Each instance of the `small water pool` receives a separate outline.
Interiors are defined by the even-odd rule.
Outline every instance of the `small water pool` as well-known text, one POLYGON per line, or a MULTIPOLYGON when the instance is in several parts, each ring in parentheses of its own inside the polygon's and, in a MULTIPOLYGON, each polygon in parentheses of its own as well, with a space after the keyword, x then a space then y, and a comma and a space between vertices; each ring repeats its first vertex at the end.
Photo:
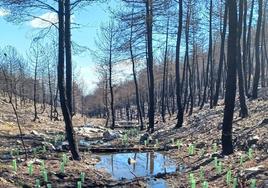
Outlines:
POLYGON ((176 166, 175 162, 163 154, 158 152, 144 152, 142 153, 116 153, 99 155, 100 159, 100 163, 97 163, 96 168, 100 169, 104 169, 111 174, 113 178, 117 180, 128 179, 133 179, 137 177, 149 177, 148 183, 149 187, 155 187, 153 188, 164 187, 168 187, 163 179, 156 179, 152 177, 159 173, 170 173, 176 171, 176 166), (129 164, 129 159, 136 162, 129 164))

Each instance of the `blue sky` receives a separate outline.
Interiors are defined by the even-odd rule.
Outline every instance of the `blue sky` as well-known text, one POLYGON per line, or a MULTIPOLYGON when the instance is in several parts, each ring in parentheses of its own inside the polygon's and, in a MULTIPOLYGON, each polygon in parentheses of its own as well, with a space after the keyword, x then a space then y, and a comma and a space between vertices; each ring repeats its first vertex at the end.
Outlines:
MULTIPOLYGON (((95 42, 94 42, 101 24, 109 21, 109 15, 106 7, 113 5, 114 4, 108 3, 104 4, 96 3, 81 10, 75 12, 73 19, 75 23, 81 24, 81 28, 76 28, 72 30, 72 40, 80 45, 86 46, 94 51, 96 49, 95 42)), ((25 55, 26 51, 29 49, 32 37, 39 29, 34 26, 31 22, 26 22, 19 25, 14 24, 6 22, 4 18, 5 13, 3 9, 0 9, 0 46, 3 47, 7 45, 11 45, 15 47, 21 54, 25 55)), ((85 81, 88 91, 92 91, 98 79, 96 72, 94 59, 92 59, 89 53, 85 53, 78 56, 74 56, 73 59, 80 76, 85 81)), ((39 17, 45 13, 40 13, 39 17)), ((37 24, 40 22, 35 22, 33 23, 37 24)))

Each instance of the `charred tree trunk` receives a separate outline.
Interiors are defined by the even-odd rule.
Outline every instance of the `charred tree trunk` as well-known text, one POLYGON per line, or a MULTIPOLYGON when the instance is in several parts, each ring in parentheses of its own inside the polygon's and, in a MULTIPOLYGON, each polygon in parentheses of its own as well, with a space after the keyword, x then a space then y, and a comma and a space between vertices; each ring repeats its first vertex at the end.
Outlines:
POLYGON ((246 93, 249 98, 250 96, 249 91, 251 83, 251 69, 252 65, 251 54, 251 30, 252 22, 254 7, 254 0, 252 0, 251 10, 249 20, 248 30, 247 37, 247 61, 248 69, 245 69, 245 74, 246 74, 248 78, 244 80, 247 80, 247 86, 246 93))
POLYGON ((72 70, 72 61, 71 42, 71 19, 70 4, 70 0, 65 0, 65 46, 66 52, 65 50, 66 62, 66 94, 67 104, 72 117, 73 110, 72 107, 72 85, 72 80, 73 82, 72 75, 73 77, 72 70))
POLYGON ((154 132, 154 83, 153 64, 153 56, 152 37, 152 30, 153 24, 152 26, 153 18, 153 5, 152 0, 147 0, 145 4, 146 4, 146 29, 147 43, 148 59, 147 64, 148 68, 149 86, 149 110, 148 108, 149 124, 148 131, 150 132, 154 132))
POLYGON ((66 135, 72 155, 73 159, 76 160, 81 160, 78 150, 78 146, 76 140, 75 133, 72 122, 71 113, 66 102, 65 94, 66 95, 64 84, 64 51, 65 47, 64 42, 64 31, 65 33, 64 24, 64 0, 59 0, 58 3, 59 8, 58 15, 59 20, 58 35, 58 64, 58 83, 62 113, 64 118, 65 125, 66 135))
POLYGON ((183 111, 181 101, 181 92, 180 75, 180 47, 181 43, 182 25, 182 20, 183 12, 182 8, 183 8, 182 4, 183 4, 182 0, 179 0, 179 21, 177 34, 176 51, 175 67, 176 77, 176 94, 177 112, 177 121, 176 128, 178 128, 182 127, 183 121, 183 111))
POLYGON ((253 82, 252 98, 255 99, 257 98, 258 90, 259 81, 260 77, 260 35, 261 31, 262 15, 262 6, 263 2, 264 1, 260 0, 258 2, 259 6, 258 9, 258 17, 256 33, 255 44, 255 59, 256 57, 255 72, 253 82))
POLYGON ((167 59, 168 47, 168 43, 169 27, 169 19, 168 17, 166 32, 166 40, 165 44, 164 61, 164 66, 162 82, 162 87, 161 104, 161 111, 162 121, 165 122, 166 106, 166 88, 167 72, 167 59))
POLYGON ((261 66, 261 86, 264 87, 266 86, 265 77, 266 63, 267 63, 266 58, 267 57, 266 50, 266 49, 265 31, 267 30, 265 30, 266 24, 266 8, 267 4, 265 1, 264 5, 264 9, 262 25, 262 38, 261 53, 262 57, 261 66))
POLYGON ((248 53, 247 46, 247 8, 248 10, 247 5, 247 1, 243 1, 244 7, 243 24, 243 54, 242 58, 243 58, 242 64, 243 68, 242 67, 243 73, 244 85, 245 91, 245 93, 248 97, 248 93, 247 78, 247 51, 248 53))
MULTIPOLYGON (((210 0, 210 8, 209 25, 209 47, 207 59, 207 60, 206 77, 203 96, 202 102, 200 108, 201 109, 202 109, 206 101, 207 95, 207 89, 209 82, 209 67, 210 65, 211 73, 212 74, 213 70, 212 69, 212 0, 210 0)), ((211 75, 210 74, 211 78, 211 84, 212 84, 213 80, 213 75, 211 75)), ((211 85, 211 95, 213 94, 213 90, 212 85, 211 85)), ((212 100, 210 100, 210 108, 212 108, 212 100)))
POLYGON ((227 24, 227 20, 228 10, 227 5, 225 2, 224 18, 223 25, 223 29, 221 35, 221 41, 220 54, 219 65, 218 72, 217 76, 216 89, 214 97, 213 105, 216 106, 218 102, 219 95, 219 91, 221 83, 222 73, 223 68, 224 54, 225 42, 226 32, 227 24))
POLYGON ((227 74, 226 89, 225 98, 224 117, 223 121, 222 134, 222 152, 224 155, 228 155, 233 153, 232 132, 232 125, 234 109, 235 102, 236 88, 236 64, 237 59, 236 57, 237 49, 236 44, 237 46, 237 9, 236 0, 226 0, 228 1, 229 13, 229 31, 228 44, 228 48, 227 67, 228 65, 227 74))
POLYGON ((243 118, 248 116, 248 111, 245 99, 244 86, 243 76, 241 58, 241 43, 240 43, 242 31, 243 10, 243 0, 239 0, 239 17, 237 35, 237 66, 239 85, 239 92, 240 110, 240 117, 242 117, 243 118))
POLYGON ((33 121, 35 121, 40 118, 38 117, 37 112, 37 77, 38 69, 37 71, 38 67, 38 59, 34 60, 36 61, 35 63, 34 78, 34 92, 33 90, 34 94, 33 92, 34 97, 33 95, 34 103, 34 117, 33 121))

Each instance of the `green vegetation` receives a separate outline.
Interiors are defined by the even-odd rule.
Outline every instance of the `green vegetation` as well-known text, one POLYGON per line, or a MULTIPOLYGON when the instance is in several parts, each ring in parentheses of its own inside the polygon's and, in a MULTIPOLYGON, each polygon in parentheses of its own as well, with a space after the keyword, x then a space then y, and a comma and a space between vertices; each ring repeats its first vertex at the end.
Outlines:
POLYGON ((77 188, 82 188, 82 184, 81 181, 78 181, 77 184, 77 188))
POLYGON ((227 171, 226 178, 226 184, 229 186, 231 184, 232 180, 232 173, 230 169, 227 171))
POLYGON ((81 182, 84 183, 85 179, 85 173, 83 172, 81 172, 80 175, 81 182))
POLYGON ((12 159, 12 165, 13 171, 15 171, 16 173, 17 169, 17 162, 15 158, 13 161, 12 159))
POLYGON ((31 177, 33 174, 33 163, 30 163, 28 166, 28 172, 31 177))
POLYGON ((251 181, 250 188, 256 188, 256 179, 251 179, 251 181))
POLYGON ((190 155, 194 155, 195 153, 195 148, 194 144, 190 144, 188 148, 188 154, 190 155))

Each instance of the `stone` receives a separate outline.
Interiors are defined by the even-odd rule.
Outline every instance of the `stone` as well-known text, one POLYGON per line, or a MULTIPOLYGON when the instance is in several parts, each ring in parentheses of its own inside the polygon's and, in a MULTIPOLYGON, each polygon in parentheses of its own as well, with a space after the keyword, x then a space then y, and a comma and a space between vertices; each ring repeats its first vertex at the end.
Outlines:
POLYGON ((45 148, 48 150, 56 150, 55 146, 52 144, 48 142, 42 142, 42 145, 47 147, 45 148))
POLYGON ((139 140, 140 144, 144 144, 144 141, 147 140, 148 140, 150 144, 152 141, 152 139, 150 135, 148 134, 150 133, 147 133, 143 134, 140 138, 140 142, 139 140))
POLYGON ((107 130, 103 133, 103 140, 108 141, 110 141, 121 137, 120 133, 115 131, 107 130))

